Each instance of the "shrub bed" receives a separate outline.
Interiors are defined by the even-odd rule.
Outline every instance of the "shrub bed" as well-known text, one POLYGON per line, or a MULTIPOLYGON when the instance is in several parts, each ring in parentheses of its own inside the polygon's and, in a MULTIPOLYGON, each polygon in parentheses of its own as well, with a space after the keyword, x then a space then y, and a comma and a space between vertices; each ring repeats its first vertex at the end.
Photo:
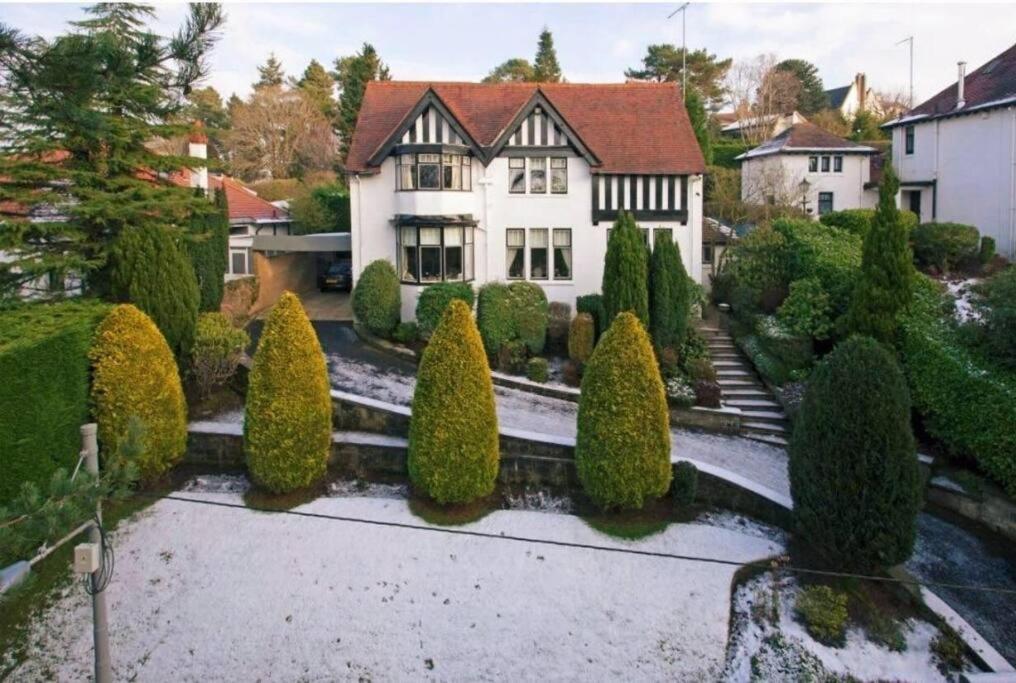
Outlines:
POLYGON ((221 312, 201 313, 198 318, 195 339, 191 354, 191 371, 201 397, 207 398, 217 388, 225 384, 234 374, 239 364, 243 352, 250 343, 250 337, 245 331, 233 327, 228 319, 221 312))
MULTIPOLYGON (((820 217, 820 222, 824 225, 841 229, 859 236, 863 239, 870 229, 875 213, 875 209, 848 209, 824 214, 820 217)), ((915 213, 907 210, 901 210, 900 215, 904 225, 909 233, 917 227, 919 219, 915 213)))
POLYGON ((401 297, 399 279, 391 263, 384 259, 379 259, 366 266, 357 281, 352 293, 352 307, 357 320, 365 326, 371 333, 387 339, 401 319, 401 297))
POLYGON ((595 344, 595 325, 593 317, 589 313, 579 312, 571 322, 568 338, 568 346, 569 358, 576 363, 581 365, 587 362, 593 352, 595 344))
POLYGON ((477 307, 477 323, 485 351, 492 358, 496 358, 503 344, 509 341, 520 341, 529 353, 534 355, 542 352, 546 342, 548 319, 548 305, 545 293, 539 285, 527 282, 515 282, 508 284, 495 282, 486 284, 480 289, 477 307))
POLYGON ((0 421, 0 506, 10 501, 18 492, 23 482, 32 482, 43 488, 57 468, 74 468, 81 445, 79 426, 88 421, 89 360, 88 354, 95 328, 110 308, 107 304, 86 300, 77 300, 60 303, 24 304, 0 314, 0 421))
POLYGON ((439 323, 444 312, 451 301, 457 299, 466 303, 471 311, 473 306, 475 295, 471 284, 463 282, 443 282, 430 285, 422 290, 418 298, 415 314, 419 336, 423 339, 429 339, 439 323))
POLYGON ((576 302, 576 313, 588 313, 592 318, 594 322, 594 343, 604 333, 606 326, 606 314, 602 295, 598 294, 590 294, 577 297, 576 302))
POLYGON ((978 230, 975 226, 946 222, 921 223, 911 234, 915 260, 920 267, 936 269, 941 272, 948 272, 954 270, 961 265, 976 262, 980 249, 980 239, 978 230))

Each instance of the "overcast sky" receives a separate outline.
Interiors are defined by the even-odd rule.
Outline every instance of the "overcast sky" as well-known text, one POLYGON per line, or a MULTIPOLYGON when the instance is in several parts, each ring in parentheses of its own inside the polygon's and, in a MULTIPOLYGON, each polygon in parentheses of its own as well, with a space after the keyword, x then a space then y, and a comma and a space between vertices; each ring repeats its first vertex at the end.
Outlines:
MULTIPOLYGON (((257 76, 256 68, 273 50, 289 74, 299 74, 313 57, 330 69, 335 57, 355 52, 364 41, 372 43, 391 68, 393 78, 420 80, 478 80, 502 60, 517 56, 532 59, 541 27, 551 28, 563 72, 571 82, 621 82, 625 68, 638 65, 648 44, 663 42, 680 43, 681 17, 665 18, 678 4, 373 4, 226 4, 228 19, 211 60, 212 72, 208 81, 226 97, 233 92, 244 96, 257 76)), ((849 83, 855 72, 867 72, 869 84, 880 90, 906 90, 908 79, 907 47, 893 44, 911 34, 915 36, 915 96, 918 103, 956 80, 956 61, 966 60, 970 71, 1016 42, 1016 4, 930 3, 749 4, 748 3, 693 3, 687 12, 687 42, 690 50, 703 47, 722 57, 748 58, 764 52, 815 62, 827 89, 849 83)), ((0 21, 30 33, 51 37, 61 32, 67 22, 81 17, 80 5, 0 4, 0 21)), ((186 13, 183 5, 158 5, 160 30, 169 33, 186 13)))

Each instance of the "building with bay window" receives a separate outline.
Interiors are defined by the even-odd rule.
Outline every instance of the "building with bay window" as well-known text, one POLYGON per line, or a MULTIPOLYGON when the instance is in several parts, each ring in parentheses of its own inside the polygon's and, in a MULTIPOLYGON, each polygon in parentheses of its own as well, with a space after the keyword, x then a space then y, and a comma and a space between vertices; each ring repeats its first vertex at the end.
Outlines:
POLYGON ((705 164, 675 84, 628 83, 624 84, 442 83, 386 81, 368 83, 346 164, 351 200, 353 278, 372 260, 387 259, 395 266, 402 284, 403 319, 413 319, 418 292, 431 283, 527 280, 541 285, 550 300, 574 304, 576 296, 600 291, 607 236, 619 210, 632 211, 649 244, 666 232, 678 243, 688 272, 698 281, 702 276, 702 176, 705 164))

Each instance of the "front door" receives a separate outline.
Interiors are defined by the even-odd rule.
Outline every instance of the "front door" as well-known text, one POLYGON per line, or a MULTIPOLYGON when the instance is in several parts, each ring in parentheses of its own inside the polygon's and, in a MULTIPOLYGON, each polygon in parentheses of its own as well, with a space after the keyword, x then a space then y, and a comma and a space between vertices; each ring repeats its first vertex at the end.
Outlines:
POLYGON ((921 190, 913 190, 909 192, 909 210, 915 213, 920 221, 921 217, 921 190))

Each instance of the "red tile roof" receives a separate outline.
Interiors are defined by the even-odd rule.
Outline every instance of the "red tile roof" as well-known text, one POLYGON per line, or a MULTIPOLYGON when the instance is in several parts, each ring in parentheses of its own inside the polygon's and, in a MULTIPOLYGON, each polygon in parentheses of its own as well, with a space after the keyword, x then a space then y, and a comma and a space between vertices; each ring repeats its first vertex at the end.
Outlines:
POLYGON ((283 221, 290 220, 290 214, 283 209, 275 206, 238 181, 229 177, 208 175, 209 187, 214 190, 221 187, 225 189, 229 215, 229 220, 278 220, 283 221))
POLYGON ((961 113, 972 108, 1008 99, 1016 98, 1016 43, 1009 48, 974 71, 966 76, 964 83, 964 108, 956 110, 958 90, 958 83, 954 82, 937 94, 901 117, 906 118, 920 115, 933 116, 961 113))
POLYGON ((370 81, 367 86, 345 168, 352 172, 372 171, 367 162, 396 131, 414 107, 431 89, 479 146, 489 149, 515 117, 539 90, 601 163, 595 170, 602 173, 652 174, 657 173, 683 174, 704 172, 705 165, 677 86, 673 84, 638 83, 610 84, 505 83, 495 84, 393 81, 370 81))
POLYGON ((835 135, 810 122, 801 122, 795 124, 769 140, 741 155, 736 158, 741 159, 786 152, 797 152, 827 150, 834 150, 847 153, 875 154, 877 149, 848 140, 835 135))

